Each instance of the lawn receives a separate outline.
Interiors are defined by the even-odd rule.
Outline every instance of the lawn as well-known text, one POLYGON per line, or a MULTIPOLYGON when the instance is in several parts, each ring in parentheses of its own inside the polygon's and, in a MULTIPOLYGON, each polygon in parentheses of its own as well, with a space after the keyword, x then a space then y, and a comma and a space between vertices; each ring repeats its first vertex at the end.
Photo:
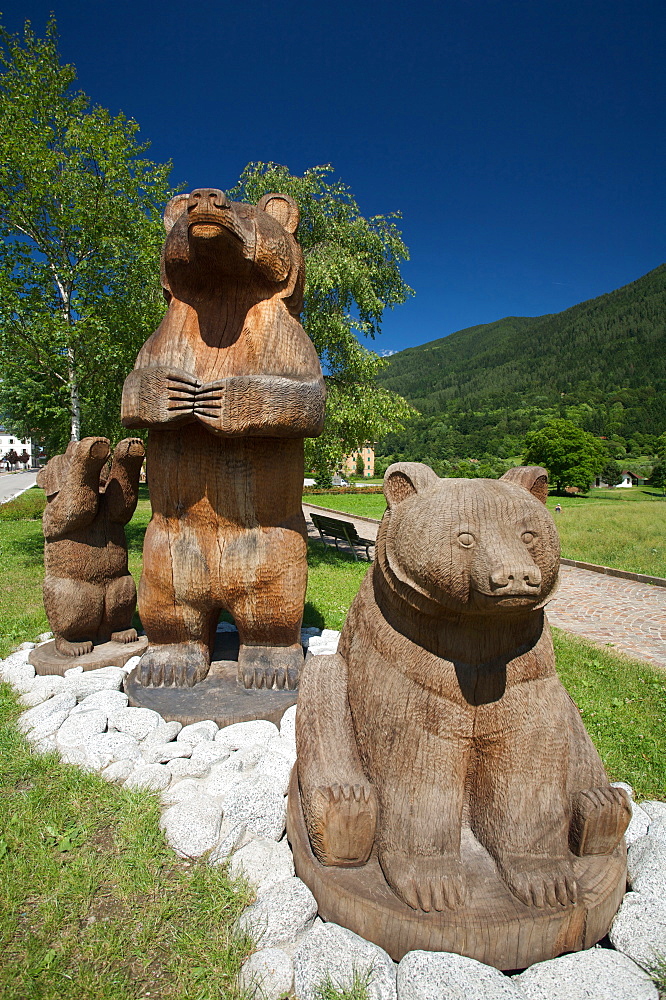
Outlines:
MULTIPOLYGON (((547 507, 553 512, 558 502, 563 509, 555 515, 564 557, 658 577, 666 578, 666 502, 654 502, 661 500, 661 492, 644 487, 620 490, 595 490, 585 497, 548 497, 547 507)), ((351 494, 332 495, 307 495, 302 498, 304 502, 345 512, 380 519, 385 509, 385 500, 382 494, 359 495, 351 494)))

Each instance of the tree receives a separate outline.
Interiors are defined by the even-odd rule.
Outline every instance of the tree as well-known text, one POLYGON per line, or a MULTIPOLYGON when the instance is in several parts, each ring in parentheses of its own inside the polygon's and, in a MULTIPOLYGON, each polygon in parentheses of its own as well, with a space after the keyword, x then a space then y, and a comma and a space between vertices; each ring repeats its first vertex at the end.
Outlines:
POLYGON ((328 164, 307 169, 302 177, 292 175, 286 166, 260 162, 248 164, 230 195, 255 204, 264 194, 275 190, 292 196, 299 206, 301 218, 297 236, 306 261, 306 284, 302 321, 320 356, 328 391, 325 429, 320 438, 306 441, 306 468, 333 471, 344 456, 403 424, 415 411, 403 398, 377 385, 376 374, 387 362, 358 342, 357 333, 373 339, 380 331, 383 311, 405 301, 413 292, 400 276, 399 262, 408 258, 408 252, 395 221, 399 213, 364 218, 348 187, 343 182, 326 180, 333 168, 328 164))
POLYGON ((658 488, 661 488, 664 493, 666 493, 666 460, 661 460, 654 468, 650 477, 649 484, 658 488))
POLYGON ((620 465, 615 461, 609 458, 603 466, 600 473, 600 478, 611 487, 617 486, 622 480, 622 475, 620 465))
POLYGON ((365 461, 363 455, 361 451, 358 451, 356 459, 356 475, 361 477, 364 476, 365 470, 365 461))
POLYGON ((550 479, 555 482, 557 491, 561 492, 565 487, 574 487, 586 491, 604 464, 605 456, 603 446, 599 440, 570 421, 563 419, 554 419, 538 430, 528 433, 525 438, 526 451, 524 457, 524 463, 546 466, 550 479))
POLYGON ((56 21, 51 16, 43 39, 36 38, 28 21, 21 38, 0 27, 0 141, 3 151, 0 173, 0 412, 20 435, 43 435, 52 450, 85 433, 119 433, 119 400, 123 382, 139 348, 159 320, 163 308, 158 273, 162 234, 160 208, 170 195, 167 181, 171 164, 156 164, 142 157, 149 144, 137 142, 138 123, 120 114, 115 117, 74 89, 75 67, 59 64, 56 21))

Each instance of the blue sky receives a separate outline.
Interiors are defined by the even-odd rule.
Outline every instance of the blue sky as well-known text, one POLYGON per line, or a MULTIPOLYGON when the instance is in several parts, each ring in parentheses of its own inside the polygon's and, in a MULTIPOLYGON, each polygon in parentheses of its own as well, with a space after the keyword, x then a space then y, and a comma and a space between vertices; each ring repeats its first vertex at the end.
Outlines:
POLYGON ((173 159, 172 182, 229 188, 250 160, 274 160, 299 173, 311 165, 330 162, 356 196, 364 215, 402 211, 402 229, 412 257, 402 271, 417 296, 386 315, 376 350, 398 350, 508 315, 536 315, 558 311, 632 281, 666 260, 666 132, 664 128, 666 8, 663 0, 519 0, 379 2, 212 2, 61 0, 6 0, 3 23, 18 32, 27 16, 40 36, 51 9, 59 22, 61 58, 77 66, 80 87, 97 103, 137 119, 155 160, 173 159))

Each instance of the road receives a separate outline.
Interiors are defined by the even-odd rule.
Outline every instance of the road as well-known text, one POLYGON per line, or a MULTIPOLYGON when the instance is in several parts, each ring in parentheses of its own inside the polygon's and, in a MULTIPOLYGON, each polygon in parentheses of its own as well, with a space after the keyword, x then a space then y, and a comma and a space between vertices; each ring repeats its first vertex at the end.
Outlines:
POLYGON ((0 474, 0 503, 1 503, 33 486, 36 482, 37 470, 33 471, 0 474))

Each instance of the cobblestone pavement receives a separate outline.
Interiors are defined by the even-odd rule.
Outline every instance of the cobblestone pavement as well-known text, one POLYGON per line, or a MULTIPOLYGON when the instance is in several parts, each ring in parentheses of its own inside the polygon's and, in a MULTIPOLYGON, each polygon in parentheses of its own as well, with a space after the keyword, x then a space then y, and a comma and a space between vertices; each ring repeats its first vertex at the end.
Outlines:
POLYGON ((646 660, 662 668, 666 668, 666 588, 642 584, 572 567, 562 566, 560 591, 547 607, 547 616, 552 625, 602 644, 611 644, 618 650, 630 656, 646 660))
MULTIPOLYGON (((547 616, 552 625, 604 645, 611 644, 616 650, 666 669, 666 588, 643 584, 568 566, 561 566, 559 594, 547 605, 547 616)), ((356 519, 342 512, 334 512, 336 516, 354 523, 360 536, 375 538, 379 523, 356 519)), ((308 516, 311 508, 303 506, 310 537, 319 538, 308 516)))

